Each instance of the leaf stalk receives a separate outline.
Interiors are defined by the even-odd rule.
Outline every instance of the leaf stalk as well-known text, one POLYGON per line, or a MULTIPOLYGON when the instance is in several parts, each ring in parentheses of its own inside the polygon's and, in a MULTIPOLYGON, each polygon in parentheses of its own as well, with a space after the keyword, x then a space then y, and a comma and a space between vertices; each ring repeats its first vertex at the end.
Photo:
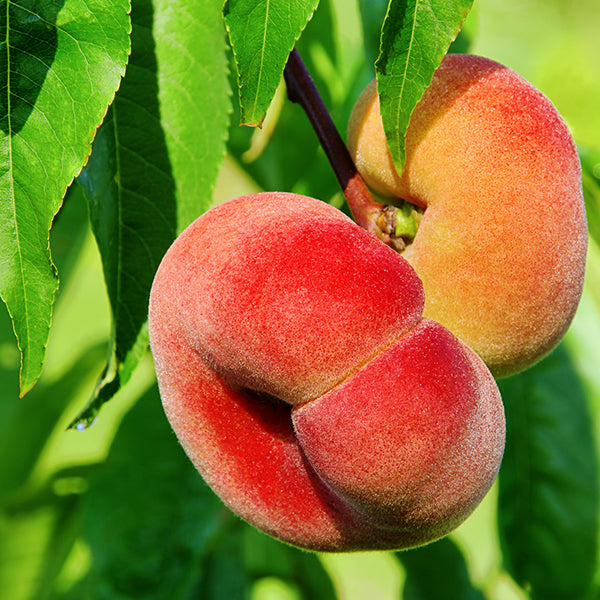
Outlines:
POLYGON ((284 72, 284 76, 290 101, 299 104, 306 114, 332 167, 356 223, 395 249, 402 250, 405 244, 402 240, 393 236, 396 229, 396 207, 377 203, 358 171, 347 148, 338 131, 298 51, 294 48, 290 54, 284 72))

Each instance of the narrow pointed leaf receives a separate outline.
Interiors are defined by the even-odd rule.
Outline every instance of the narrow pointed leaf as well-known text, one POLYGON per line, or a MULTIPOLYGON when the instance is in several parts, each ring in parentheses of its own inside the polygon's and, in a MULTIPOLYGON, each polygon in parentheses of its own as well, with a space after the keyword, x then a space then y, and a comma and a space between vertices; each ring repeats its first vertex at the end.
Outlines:
POLYGON ((89 154, 92 140, 123 75, 129 52, 129 1, 120 0, 109 3, 98 0, 65 0, 54 2, 24 0, 20 3, 4 2, 0 3, 0 224, 0 295, 8 307, 22 357, 20 380, 21 394, 27 393, 41 373, 50 326, 53 300, 58 284, 57 274, 50 258, 49 235, 51 224, 69 184, 80 170, 89 154))
POLYGON ((226 24, 237 65, 242 124, 256 126, 261 124, 279 83, 288 57, 301 33, 318 5, 318 0, 299 0, 293 3, 286 0, 227 0, 223 10, 226 24))
POLYGON ((411 114, 430 82, 436 69, 453 41, 457 37, 462 24, 472 5, 472 0, 390 0, 381 35, 381 51, 376 63, 378 90, 380 97, 382 119, 392 157, 398 171, 402 170, 405 160, 405 136, 411 114))
POLYGON ((162 124, 176 188, 177 212, 177 233, 181 231, 211 206, 213 189, 226 152, 226 142, 231 103, 224 28, 222 20, 223 0, 155 0, 155 26, 154 31, 158 69, 159 97, 162 124))
POLYGON ((229 118, 230 97, 220 0, 166 1, 136 0, 133 5, 132 53, 126 76, 95 142, 91 158, 79 179, 88 198, 93 229, 100 249, 113 318, 113 336, 111 356, 91 403, 81 418, 85 424, 93 419, 101 405, 126 383, 147 348, 147 312, 149 293, 154 274, 164 253, 178 232, 211 206, 213 189, 225 151, 225 141, 229 118))

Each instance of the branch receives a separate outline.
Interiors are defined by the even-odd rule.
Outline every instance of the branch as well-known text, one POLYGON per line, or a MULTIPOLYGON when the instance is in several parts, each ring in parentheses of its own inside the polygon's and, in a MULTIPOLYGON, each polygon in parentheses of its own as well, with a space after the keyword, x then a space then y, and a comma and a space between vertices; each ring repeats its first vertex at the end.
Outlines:
POLYGON ((298 52, 295 48, 290 55, 284 71, 284 76, 290 101, 297 103, 302 107, 312 126, 341 186, 348 205, 357 224, 364 228, 387 244, 399 250, 404 249, 404 242, 394 236, 397 208, 376 202, 357 170, 348 150, 337 129, 319 93, 298 52))

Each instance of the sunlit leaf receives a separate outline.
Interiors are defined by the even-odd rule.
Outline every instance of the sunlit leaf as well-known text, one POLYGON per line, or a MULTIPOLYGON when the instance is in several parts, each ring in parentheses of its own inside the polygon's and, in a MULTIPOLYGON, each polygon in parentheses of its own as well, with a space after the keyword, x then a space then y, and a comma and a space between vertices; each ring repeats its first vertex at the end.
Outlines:
POLYGON ((4 598, 15 600, 29 600, 33 598, 48 598, 50 590, 75 540, 77 533, 77 520, 80 498, 79 494, 56 495, 49 493, 17 508, 0 512, 0 589, 4 598))
POLYGON ((286 0, 227 0, 223 11, 233 51, 235 55, 238 73, 242 124, 257 126, 261 124, 279 83, 288 57, 296 42, 318 4, 318 0, 299 0, 293 3, 286 0))
POLYGON ((53 218, 59 208, 66 189, 89 155, 92 139, 124 72, 129 50, 129 1, 123 0, 113 2, 70 0, 51 2, 27 0, 19 3, 4 2, 0 11, 0 212, 0 294, 8 307, 22 354, 20 381, 21 394, 27 393, 41 373, 50 326, 52 307, 58 279, 50 258, 49 232, 53 218))
POLYGON ((87 348, 77 358, 64 375, 51 384, 45 385, 41 383, 19 403, 14 402, 4 405, 0 411, 0 505, 8 500, 26 484, 50 438, 65 411, 76 393, 93 381, 96 371, 105 354, 104 347, 97 345, 92 348, 87 348))
POLYGON ((177 211, 177 232, 181 231, 210 207, 216 178, 224 157, 231 102, 227 71, 225 32, 222 20, 222 0, 155 0, 154 31, 158 72, 158 94, 161 122, 176 189, 177 211))
MULTIPOLYGON (((255 128, 239 127, 240 113, 236 102, 230 128, 229 151, 240 160, 240 165, 263 190, 289 190, 325 200, 341 189, 330 165, 319 149, 318 139, 300 105, 288 101, 284 85, 277 92, 261 129, 255 128)), ((327 79, 321 73, 313 57, 317 56, 333 70, 339 70, 337 48, 332 39, 335 19, 330 0, 321 0, 319 8, 304 31, 297 47, 328 109, 333 113, 336 107, 331 101, 327 79)), ((232 82, 235 75, 235 66, 232 75, 232 82)))
POLYGON ((472 0, 390 0, 381 35, 381 51, 376 63, 378 92, 380 97, 382 119, 392 157, 398 170, 402 170, 405 159, 405 135, 412 112, 432 78, 435 71, 451 43, 455 39, 472 4, 472 0))

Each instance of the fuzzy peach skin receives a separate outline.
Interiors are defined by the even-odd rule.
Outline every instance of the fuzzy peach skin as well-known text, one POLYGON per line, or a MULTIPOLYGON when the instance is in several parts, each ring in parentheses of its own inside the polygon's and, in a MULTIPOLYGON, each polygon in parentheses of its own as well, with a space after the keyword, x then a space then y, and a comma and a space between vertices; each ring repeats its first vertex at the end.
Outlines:
POLYGON ((441 537, 461 523, 479 503, 495 479, 504 449, 504 414, 499 392, 489 371, 475 353, 437 323, 421 318, 424 300, 422 284, 407 262, 332 206, 316 200, 292 194, 266 193, 237 198, 208 211, 183 232, 166 254, 155 277, 150 300, 149 320, 151 347, 165 412, 185 451, 208 484, 234 512, 258 528, 290 544, 317 551, 341 551, 411 547, 441 537))
POLYGON ((425 210, 415 238, 403 253, 423 281, 426 299, 424 315, 443 324, 478 353, 496 376, 504 376, 526 369, 554 348, 566 331, 574 315, 582 291, 587 243, 587 228, 582 192, 580 164, 573 140, 563 120, 547 98, 515 72, 491 60, 472 55, 446 55, 412 116, 406 138, 406 165, 401 177, 396 172, 385 140, 375 82, 371 83, 358 99, 349 122, 348 145, 358 169, 369 186, 395 204, 400 198, 425 210))

